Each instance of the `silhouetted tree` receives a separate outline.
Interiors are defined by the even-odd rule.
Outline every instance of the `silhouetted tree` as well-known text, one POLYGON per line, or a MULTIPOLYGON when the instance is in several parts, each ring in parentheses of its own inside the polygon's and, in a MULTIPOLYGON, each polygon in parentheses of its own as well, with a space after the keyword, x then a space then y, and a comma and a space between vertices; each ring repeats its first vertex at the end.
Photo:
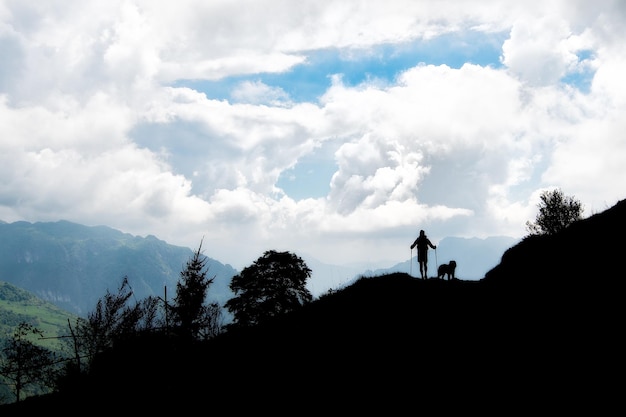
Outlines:
POLYGON ((150 297, 130 305, 129 300, 134 296, 128 280, 125 276, 116 294, 107 291, 104 297, 97 301, 95 310, 89 313, 86 320, 81 318, 77 319, 76 331, 72 332, 73 336, 73 348, 79 352, 88 359, 88 365, 92 363, 95 355, 113 346, 116 341, 135 336, 140 331, 153 329, 161 323, 157 318, 158 298, 150 297))
POLYGON ((532 235, 552 235, 559 232, 575 222, 582 219, 582 213, 583 207, 580 201, 571 196, 565 196, 561 189, 555 189, 551 191, 545 191, 540 195, 541 201, 538 205, 539 211, 533 224, 531 221, 526 222, 527 231, 532 235))
POLYGON ((49 388, 52 384, 55 359, 55 354, 47 348, 34 344, 28 337, 43 337, 42 331, 27 322, 21 322, 15 330, 12 336, 6 340, 0 365, 0 374, 11 384, 17 403, 21 400, 24 389, 28 387, 34 387, 41 390, 49 388))
POLYGON ((209 260, 201 253, 202 242, 194 254, 187 263, 185 268, 181 273, 181 279, 177 284, 176 295, 170 308, 172 315, 172 322, 179 330, 182 335, 191 339, 208 339, 218 334, 221 328, 221 309, 217 303, 205 304, 208 289, 215 277, 207 278, 206 262, 209 260))
POLYGON ((296 309, 312 300, 312 296, 306 287, 306 281, 311 277, 311 271, 302 259, 291 253, 271 250, 265 252, 263 256, 256 260, 253 265, 243 269, 241 273, 233 277, 229 286, 236 296, 226 302, 225 306, 233 315, 233 325, 248 326, 258 324, 264 320, 296 309))

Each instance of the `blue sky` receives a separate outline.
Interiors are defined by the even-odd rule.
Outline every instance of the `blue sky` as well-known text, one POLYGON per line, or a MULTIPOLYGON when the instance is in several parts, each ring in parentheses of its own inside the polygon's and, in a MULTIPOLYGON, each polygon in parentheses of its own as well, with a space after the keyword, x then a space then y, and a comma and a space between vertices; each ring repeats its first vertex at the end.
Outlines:
MULTIPOLYGON (((418 65, 443 65, 457 69, 468 63, 499 69, 503 67, 501 60, 502 44, 509 34, 505 32, 487 33, 472 31, 461 33, 448 34, 432 39, 389 45, 376 46, 367 50, 353 50, 346 52, 336 48, 306 51, 306 61, 280 73, 267 73, 232 76, 217 80, 176 80, 175 86, 192 88, 205 94, 209 99, 226 100, 234 103, 242 101, 233 93, 241 83, 260 83, 283 92, 293 102, 317 102, 331 85, 331 75, 340 75, 343 84, 353 87, 372 82, 382 85, 392 85, 398 74, 418 65)), ((338 167, 331 157, 337 146, 330 143, 300 158, 294 166, 282 172, 276 184, 290 197, 296 200, 325 197, 330 190, 330 180, 338 167)), ((587 70, 579 72, 571 72, 561 78, 561 82, 584 92, 588 92, 594 71, 587 70)), ((584 50, 577 53, 580 61, 591 59, 592 52, 584 50)))
POLYGON ((466 63, 472 63, 484 66, 500 67, 501 44, 506 37, 506 33, 489 33, 469 32, 461 35, 457 34, 444 35, 430 40, 422 40, 400 44, 375 46, 366 50, 351 50, 347 52, 334 48, 321 50, 303 51, 306 55, 306 61, 282 73, 266 73, 234 76, 216 80, 178 80, 173 85, 190 87, 202 92, 212 99, 237 101, 231 93, 239 83, 246 81, 259 82, 282 89, 293 101, 314 102, 330 87, 330 74, 340 74, 345 84, 355 86, 372 79, 379 80, 384 83, 391 83, 398 73, 420 64, 445 65, 454 68, 459 68, 466 63))
MULTIPOLYGON (((467 63, 500 68, 501 44, 506 37, 506 33, 491 33, 470 32, 463 34, 446 35, 429 40, 422 40, 404 44, 382 45, 363 51, 351 51, 347 53, 335 48, 312 51, 306 51, 307 60, 283 73, 270 73, 234 76, 214 81, 204 80, 177 80, 173 85, 188 87, 205 93, 208 98, 218 100, 239 101, 231 94, 238 84, 245 82, 262 83, 268 86, 282 90, 291 100, 298 102, 316 102, 330 86, 332 74, 339 74, 344 84, 355 87, 373 80, 384 85, 391 85, 398 74, 417 65, 446 65, 452 68, 459 68, 467 63)), ((316 150, 300 159, 293 167, 283 172, 277 182, 277 186, 283 189, 287 195, 296 200, 307 198, 319 198, 327 195, 330 189, 330 180, 337 168, 329 153, 336 149, 330 145, 316 150)), ((569 79, 576 84, 580 79, 572 75, 569 79)))
POLYGON ((0 11, 0 52, 6 65, 0 66, 0 171, 0 221, 70 221, 90 225, 107 225, 132 234, 154 235, 173 244, 195 248, 201 240, 208 256, 242 269, 268 249, 285 250, 330 264, 359 263, 372 270, 406 261, 407 247, 421 228, 436 242, 446 237, 485 238, 492 236, 524 237, 526 221, 534 219, 542 191, 557 187, 582 201, 586 215, 608 208, 624 197, 626 143, 623 139, 626 88, 621 77, 626 68, 626 5, 610 1, 531 1, 527 2, 396 0, 386 2, 303 0, 212 1, 182 0, 178 3, 139 0, 50 5, 33 1, 4 3, 0 11))
MULTIPOLYGON (((453 68, 459 68, 467 62, 485 66, 500 67, 499 56, 501 51, 496 39, 504 37, 498 34, 488 34, 473 33, 465 36, 445 36, 429 41, 423 41, 412 44, 392 47, 382 46, 363 58, 353 60, 341 58, 341 54, 336 51, 326 51, 312 54, 306 65, 295 67, 293 73, 262 81, 268 84, 282 88, 296 101, 315 101, 330 85, 327 74, 341 74, 343 82, 354 87, 371 79, 379 80, 384 84, 391 84, 398 73, 420 64, 439 65, 446 65, 453 68), (301 85, 307 86, 302 94, 301 85)), ((328 194, 330 180, 337 167, 326 158, 316 158, 317 151, 310 156, 299 161, 293 169, 285 172, 278 183, 289 195, 296 199, 311 197, 316 198, 328 194), (327 177, 328 183, 319 181, 327 177)))

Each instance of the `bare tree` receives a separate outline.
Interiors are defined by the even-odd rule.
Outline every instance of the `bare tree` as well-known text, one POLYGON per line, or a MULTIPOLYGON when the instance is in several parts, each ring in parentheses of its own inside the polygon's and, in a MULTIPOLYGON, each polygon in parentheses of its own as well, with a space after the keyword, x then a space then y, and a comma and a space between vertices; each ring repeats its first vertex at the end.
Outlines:
POLYGON ((51 385, 53 369, 55 362, 55 354, 47 348, 33 344, 32 337, 43 337, 42 331, 27 322, 21 322, 15 330, 11 338, 7 339, 3 350, 3 357, 0 366, 0 374, 8 381, 13 390, 17 403, 21 400, 25 389, 31 387, 38 389, 48 389, 51 385))
POLYGON ((129 302, 133 294, 132 289, 128 281, 128 277, 124 277, 117 293, 108 292, 97 303, 94 311, 89 313, 87 319, 78 319, 75 333, 71 328, 75 349, 81 352, 82 356, 88 357, 88 366, 97 354, 113 346, 116 341, 135 336, 139 332, 153 329, 160 324, 157 312, 159 299, 155 297, 149 297, 133 304, 129 302))

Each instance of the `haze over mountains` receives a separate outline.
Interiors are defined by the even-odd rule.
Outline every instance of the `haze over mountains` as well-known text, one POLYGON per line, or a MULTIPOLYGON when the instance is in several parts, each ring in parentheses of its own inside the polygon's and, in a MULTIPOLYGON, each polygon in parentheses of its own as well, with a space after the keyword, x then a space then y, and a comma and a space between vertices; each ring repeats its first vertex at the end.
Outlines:
MULTIPOLYGON (((0 222, 0 279, 32 292, 39 297, 75 314, 83 315, 92 310, 97 302, 107 291, 115 292, 126 275, 137 298, 149 296, 173 297, 180 273, 197 248, 189 248, 172 245, 151 235, 144 237, 135 236, 104 226, 86 226, 62 220, 55 222, 0 222)), ((498 263, 503 252, 518 241, 508 237, 496 237, 485 239, 466 239, 449 237, 437 243, 437 251, 431 251, 430 270, 432 276, 436 275, 436 265, 454 259, 458 262, 457 276, 463 279, 474 280, 482 278, 487 271, 498 263)), ((372 276, 394 272, 417 272, 416 255, 407 242, 407 254, 398 254, 399 263, 390 262, 387 268, 370 269, 357 265, 330 265, 303 254, 298 254, 313 272, 307 287, 315 297, 345 285, 362 276, 372 276), (408 258, 413 255, 413 266, 408 258)), ((222 304, 232 296, 229 286, 232 277, 239 272, 229 265, 220 262, 201 249, 207 259, 208 275, 216 277, 208 292, 209 300, 222 304)))
MULTIPOLYGON (((172 298, 175 294, 175 287, 181 272, 193 253, 192 249, 168 244, 154 236, 136 237, 105 226, 89 227, 65 221, 37 223, 20 222, 0 224, 0 281, 5 281, 27 290, 41 298, 77 315, 84 315, 95 307, 97 301, 109 291, 115 293, 122 282, 123 277, 127 276, 135 296, 140 299, 150 295, 172 298)), ((236 270, 209 258, 207 265, 209 276, 216 276, 209 295, 211 300, 221 302, 231 297, 227 285, 236 270)))

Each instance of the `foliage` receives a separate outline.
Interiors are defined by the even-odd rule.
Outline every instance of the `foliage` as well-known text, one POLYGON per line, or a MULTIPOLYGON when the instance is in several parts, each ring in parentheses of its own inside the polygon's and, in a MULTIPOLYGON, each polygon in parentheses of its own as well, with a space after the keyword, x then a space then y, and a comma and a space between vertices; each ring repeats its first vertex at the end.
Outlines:
MULTIPOLYGON (((39 337, 39 335, 29 335, 29 339, 35 345, 53 352, 55 356, 61 360, 67 356, 67 324, 69 320, 75 320, 76 316, 59 308, 53 304, 42 300, 31 293, 7 282, 0 282, 0 348, 7 346, 20 323, 26 323, 38 329, 46 337, 39 337)), ((21 393, 21 399, 34 395, 46 393, 53 384, 43 380, 41 384, 28 384, 21 393)), ((0 404, 14 402, 15 396, 8 380, 0 375, 0 404)))
POLYGON ((23 290, 20 290, 16 287, 9 284, 5 282, 0 282, 0 300, 15 302, 27 302, 32 300, 33 296, 29 293, 23 290))
POLYGON ((2 351, 3 355, 0 365, 0 374, 12 387, 17 403, 21 400, 25 389, 33 387, 40 390, 50 387, 55 363, 55 354, 48 349, 35 344, 29 337, 42 337, 43 333, 37 328, 28 323, 24 322, 18 325, 11 338, 6 341, 2 351))
MULTIPOLYGON (((30 321, 23 320, 14 337, 7 340, 6 357, 0 375, 0 384, 7 380, 17 389, 17 399, 26 387, 40 385, 48 390, 78 387, 94 369, 96 359, 103 359, 118 347, 134 345, 151 334, 169 337, 168 314, 172 314, 172 322, 179 334, 195 339, 209 339, 220 333, 222 309, 217 302, 205 304, 208 287, 215 278, 207 278, 206 264, 210 259, 201 255, 201 245, 181 273, 181 280, 177 286, 177 294, 172 306, 167 306, 167 300, 150 296, 138 302, 126 275, 116 293, 112 293, 107 289, 105 296, 99 299, 93 312, 88 313, 87 318, 72 316, 66 318, 69 334, 52 336, 45 339, 64 339, 60 346, 64 349, 64 353, 71 349, 72 355, 62 357, 52 371, 44 375, 44 371, 55 355, 38 341, 34 343, 21 337, 30 331, 42 337, 43 332, 35 327, 41 317, 24 315, 14 311, 13 307, 17 304, 31 305, 37 298, 9 284, 0 285, 0 318, 4 317, 12 329, 17 326, 16 319, 32 317, 30 321), (28 352, 26 357, 18 352, 28 352), (21 361, 27 361, 23 367, 21 361)), ((11 394, 0 389, 0 403, 11 394)), ((29 393, 44 393, 40 390, 31 389, 29 393)))
POLYGON ((88 358, 88 363, 92 362, 95 355, 111 347, 116 342, 132 336, 141 331, 153 329, 160 323, 158 312, 158 298, 149 297, 132 305, 128 303, 133 294, 127 279, 125 276, 116 294, 112 294, 108 290, 105 296, 98 301, 95 310, 88 314, 87 320, 79 318, 76 322, 77 326, 73 339, 76 352, 80 352, 80 356, 88 358))
POLYGON ((306 287, 306 281, 311 277, 311 271, 302 259, 291 253, 268 250, 250 266, 243 269, 241 273, 233 277, 230 286, 235 296, 226 302, 225 306, 229 312, 233 313, 234 320, 233 325, 246 326, 255 325, 267 319, 296 309, 312 301, 312 295, 306 287))
POLYGON ((190 339, 208 339, 218 334, 221 328, 221 309, 218 303, 205 304, 208 289, 216 277, 208 278, 206 267, 207 258, 201 254, 202 242, 191 259, 187 263, 185 268, 180 274, 180 278, 176 288, 176 296, 170 310, 172 314, 172 321, 182 335, 190 339))
POLYGON ((45 334, 46 338, 36 340, 36 344, 47 348, 53 351, 58 351, 63 348, 63 344, 59 342, 59 336, 66 334, 67 319, 74 319, 75 315, 37 297, 30 292, 9 283, 0 281, 0 346, 7 340, 21 322, 26 322, 38 328, 45 334))
POLYGON ((580 201, 571 196, 565 196, 561 189, 555 189, 551 191, 544 191, 541 195, 541 202, 538 204, 539 212, 534 223, 529 221, 525 224, 530 235, 553 235, 563 230, 573 223, 582 219, 582 213, 583 207, 580 201))

